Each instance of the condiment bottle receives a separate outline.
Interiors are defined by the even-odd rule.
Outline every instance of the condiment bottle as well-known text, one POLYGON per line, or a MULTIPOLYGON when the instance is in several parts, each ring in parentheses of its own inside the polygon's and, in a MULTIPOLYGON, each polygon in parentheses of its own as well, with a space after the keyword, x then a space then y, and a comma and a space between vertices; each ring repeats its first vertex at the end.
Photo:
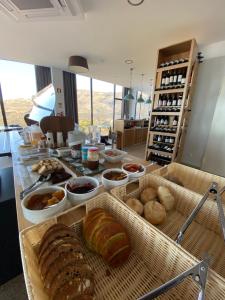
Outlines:
POLYGON ((89 169, 94 170, 98 168, 99 164, 99 151, 97 147, 92 147, 88 149, 87 166, 89 169))

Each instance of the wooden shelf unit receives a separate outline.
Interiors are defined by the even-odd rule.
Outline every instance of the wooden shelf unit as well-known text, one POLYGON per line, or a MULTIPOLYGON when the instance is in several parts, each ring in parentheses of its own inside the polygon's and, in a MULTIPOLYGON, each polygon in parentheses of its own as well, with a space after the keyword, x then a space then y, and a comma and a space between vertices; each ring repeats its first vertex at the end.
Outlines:
POLYGON ((157 156, 161 155, 164 162, 170 157, 171 159, 167 162, 178 161, 181 159, 182 155, 189 118, 190 118, 192 97, 196 79, 198 66, 197 56, 198 48, 195 39, 193 39, 183 42, 164 48, 158 50, 157 62, 155 76, 154 97, 152 106, 153 110, 158 108, 158 102, 160 95, 165 96, 165 94, 176 94, 182 96, 182 103, 180 107, 180 111, 178 112, 155 111, 151 113, 149 121, 149 132, 147 137, 146 150, 146 160, 150 160, 152 153, 157 156), (177 70, 186 68, 186 81, 184 87, 180 88, 160 89, 163 72, 177 70), (167 115, 170 125, 174 117, 178 117, 177 129, 176 133, 172 133, 150 130, 154 125, 155 119, 159 116, 165 117, 167 115), (153 139, 154 135, 169 136, 175 137, 175 141, 173 147, 173 152, 171 153, 162 150, 148 149, 154 143, 153 139), (181 58, 188 58, 188 62, 165 67, 160 67, 160 64, 167 61, 175 60, 181 58))
POLYGON ((117 148, 120 149, 131 146, 137 144, 141 144, 146 143, 148 130, 148 120, 140 119, 142 120, 125 120, 121 119, 119 120, 115 120, 114 130, 116 131, 117 135, 117 148))

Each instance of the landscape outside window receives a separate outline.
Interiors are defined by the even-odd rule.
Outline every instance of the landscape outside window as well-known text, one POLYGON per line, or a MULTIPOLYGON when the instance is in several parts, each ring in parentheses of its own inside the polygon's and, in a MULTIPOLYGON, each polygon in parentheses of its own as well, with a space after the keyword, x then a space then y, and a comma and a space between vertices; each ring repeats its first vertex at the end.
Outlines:
MULTIPOLYGON (((26 64, 12 61, 0 60, 0 80, 3 98, 5 111, 8 125, 17 125, 26 126, 24 119, 24 115, 30 112, 32 107, 32 96, 36 94, 36 85, 34 65, 26 64)), ((0 126, 4 125, 2 115, 0 111, 0 126)))
POLYGON ((110 127, 112 128, 113 126, 113 116, 114 94, 114 85, 111 83, 106 82, 94 79, 93 80, 93 124, 101 127, 101 134, 103 135, 107 135, 110 127))
POLYGON ((77 92, 78 110, 78 114, 79 124, 82 129, 86 130, 89 125, 91 125, 91 99, 90 82, 90 78, 85 76, 80 75, 76 75, 77 92))

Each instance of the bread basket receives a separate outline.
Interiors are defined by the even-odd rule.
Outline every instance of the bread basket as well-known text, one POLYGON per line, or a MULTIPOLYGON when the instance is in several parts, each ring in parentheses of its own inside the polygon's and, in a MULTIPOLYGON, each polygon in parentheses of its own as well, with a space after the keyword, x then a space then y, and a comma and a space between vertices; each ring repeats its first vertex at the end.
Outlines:
MULTIPOLYGON (((20 243, 22 260, 25 280, 28 296, 30 300, 44 300, 48 299, 43 286, 38 269, 36 251, 41 238, 46 230, 53 224, 59 222, 72 227, 77 233, 82 243, 82 217, 90 210, 97 207, 102 207, 112 214, 115 218, 127 228, 131 240, 133 252, 127 262, 119 268, 111 269, 104 263, 101 257, 87 250, 85 246, 85 252, 88 262, 93 268, 95 275, 95 292, 97 300, 101 300, 105 299, 112 300, 129 300, 136 299, 144 295, 151 290, 158 287, 170 279, 192 267, 199 261, 158 230, 158 229, 148 225, 134 213, 123 204, 107 193, 104 193, 88 201, 83 205, 75 207, 43 223, 31 227, 24 230, 20 233, 20 243)), ((165 294, 159 297, 158 299, 174 300, 187 299, 187 300, 196 299, 198 292, 198 285, 189 277, 176 287, 170 290, 165 294)), ((209 270, 206 288, 207 299, 214 299, 212 300, 224 299, 225 281, 214 272, 209 270)))

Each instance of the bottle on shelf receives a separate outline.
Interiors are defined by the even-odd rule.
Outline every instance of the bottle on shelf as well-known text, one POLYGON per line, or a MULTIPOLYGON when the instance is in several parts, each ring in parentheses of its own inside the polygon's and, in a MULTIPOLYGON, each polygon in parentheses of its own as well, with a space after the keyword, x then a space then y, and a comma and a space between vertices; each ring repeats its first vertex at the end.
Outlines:
POLYGON ((166 74, 165 77, 165 88, 167 89, 169 85, 170 79, 170 72, 168 71, 164 74, 166 74))
POLYGON ((169 86, 172 87, 173 85, 174 73, 172 70, 170 73, 169 82, 169 86))
POLYGON ((186 82, 186 70, 184 70, 182 74, 181 85, 184 86, 186 82))
POLYGON ((173 78, 173 83, 172 84, 174 88, 177 84, 178 77, 176 68, 174 71, 173 78))
POLYGON ((158 142, 162 142, 162 136, 160 135, 158 135, 158 139, 157 140, 158 142))
POLYGON ((160 125, 161 124, 161 120, 160 117, 157 117, 156 120, 156 125, 160 125))
POLYGON ((162 102, 163 104, 161 105, 166 106, 167 106, 167 99, 166 95, 163 96, 163 100, 162 102))
POLYGON ((178 118, 179 117, 175 116, 172 123, 173 126, 177 126, 178 124, 178 118))
POLYGON ((169 125, 169 117, 165 117, 164 120, 164 124, 162 125, 169 125))
POLYGON ((177 81, 177 88, 181 86, 182 78, 183 77, 182 70, 180 69, 178 70, 177 81))
POLYGON ((158 103, 158 107, 162 106, 163 104, 162 97, 161 93, 159 96, 158 103))
POLYGON ((169 139, 169 143, 174 144, 175 138, 174 137, 170 137, 169 139))
POLYGON ((161 84, 160 88, 163 89, 165 88, 166 80, 166 72, 163 72, 162 77, 161 84))
POLYGON ((177 101, 177 106, 181 106, 182 104, 182 95, 180 94, 177 101))
POLYGON ((172 106, 172 95, 170 95, 172 94, 168 95, 167 106, 172 106))
POLYGON ((164 125, 164 117, 161 117, 160 121, 160 125, 164 125))
POLYGON ((175 94, 174 96, 173 94, 172 105, 173 106, 177 106, 177 94, 175 94))

